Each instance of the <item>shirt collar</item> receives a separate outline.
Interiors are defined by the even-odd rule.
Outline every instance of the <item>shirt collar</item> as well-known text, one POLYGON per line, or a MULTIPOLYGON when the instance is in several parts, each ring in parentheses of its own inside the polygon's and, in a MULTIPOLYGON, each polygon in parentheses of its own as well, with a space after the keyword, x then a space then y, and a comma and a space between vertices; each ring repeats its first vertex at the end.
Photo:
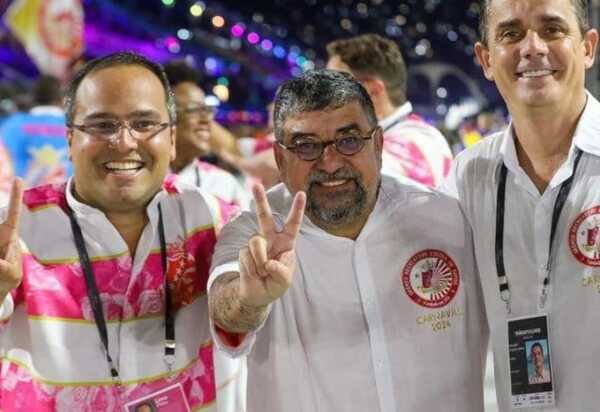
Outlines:
MULTIPOLYGON (((567 159, 564 165, 560 168, 552 179, 549 186, 552 187, 561 183, 571 175, 573 170, 576 148, 594 155, 600 156, 600 122, 596 119, 600 119, 600 103, 586 90, 587 101, 582 114, 577 124, 567 159)), ((495 184, 499 176, 500 163, 503 162, 509 171, 518 176, 524 173, 518 161, 514 139, 513 125, 511 121, 501 136, 500 154, 498 172, 494 174, 495 184)))
MULTIPOLYGON (((66 200, 68 205, 78 219, 83 219, 101 215, 106 216, 102 210, 93 207, 76 199, 73 193, 74 183, 73 176, 68 181, 66 187, 66 200)), ((158 216, 157 206, 160 201, 168 195, 164 189, 161 189, 151 200, 146 208, 147 215, 152 224, 157 220, 158 216)))
POLYGON ((398 107, 395 111, 383 119, 379 122, 379 126, 384 129, 384 130, 390 126, 394 123, 403 119, 411 113, 413 109, 412 104, 408 101, 402 105, 398 107))

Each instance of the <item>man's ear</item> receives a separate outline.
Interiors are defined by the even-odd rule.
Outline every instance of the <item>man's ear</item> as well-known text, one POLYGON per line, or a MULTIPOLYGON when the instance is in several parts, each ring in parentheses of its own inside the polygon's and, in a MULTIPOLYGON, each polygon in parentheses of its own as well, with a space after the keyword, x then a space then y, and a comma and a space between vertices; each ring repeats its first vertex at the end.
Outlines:
POLYGON ((490 81, 494 81, 493 72, 490 61, 490 53, 488 49, 484 44, 480 42, 476 42, 474 49, 477 59, 483 70, 485 78, 490 81))
POLYGON ((584 55, 585 68, 588 69, 592 67, 595 61, 599 36, 597 29, 589 29, 585 34, 583 39, 585 56, 584 55))
POLYGON ((376 96, 378 97, 385 93, 387 93, 384 82, 380 79, 376 78, 369 78, 361 81, 362 85, 364 86, 368 93, 372 98, 376 96))

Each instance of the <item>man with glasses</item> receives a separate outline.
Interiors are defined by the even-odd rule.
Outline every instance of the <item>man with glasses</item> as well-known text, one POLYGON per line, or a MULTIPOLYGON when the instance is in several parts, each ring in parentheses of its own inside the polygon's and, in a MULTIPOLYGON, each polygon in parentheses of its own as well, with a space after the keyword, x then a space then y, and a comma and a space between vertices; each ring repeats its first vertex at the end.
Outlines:
POLYGON ((221 168, 200 159, 212 153, 212 142, 224 133, 229 133, 214 121, 215 107, 206 103, 204 91, 198 86, 198 73, 184 61, 174 61, 165 65, 165 71, 174 94, 177 110, 177 122, 176 157, 171 163, 171 168, 182 181, 194 185, 211 194, 229 203, 246 208, 249 202, 249 195, 232 174, 221 168))
POLYGON ((0 347, 2 354, 2 386, 0 390, 0 409, 7 411, 118 411, 147 399, 166 403, 174 410, 217 410, 212 347, 209 329, 205 289, 220 216, 226 212, 217 199, 163 181, 175 152, 175 103, 162 68, 139 55, 119 53, 89 62, 72 80, 66 98, 67 138, 75 175, 66 184, 35 187, 25 192, 20 220, 21 184, 15 184, 6 220, 0 226, 0 347))
POLYGON ((483 408, 483 363, 487 341, 487 331, 473 256, 470 231, 455 201, 439 193, 380 174, 383 137, 370 99, 364 88, 349 74, 327 70, 309 72, 282 85, 276 94, 274 111, 275 155, 283 182, 265 194, 261 186, 254 186, 256 212, 245 212, 223 228, 214 254, 209 285, 209 305, 215 340, 220 348, 235 356, 248 354, 248 411, 424 411, 481 412, 483 408))
POLYGON ((375 34, 365 34, 351 38, 335 40, 327 45, 328 60, 327 68, 351 73, 358 79, 368 92, 373 102, 377 118, 384 134, 382 173, 398 176, 405 176, 428 186, 437 187, 449 171, 452 155, 448 142, 440 132, 413 112, 412 104, 407 99, 407 68, 398 46, 394 41, 375 34))

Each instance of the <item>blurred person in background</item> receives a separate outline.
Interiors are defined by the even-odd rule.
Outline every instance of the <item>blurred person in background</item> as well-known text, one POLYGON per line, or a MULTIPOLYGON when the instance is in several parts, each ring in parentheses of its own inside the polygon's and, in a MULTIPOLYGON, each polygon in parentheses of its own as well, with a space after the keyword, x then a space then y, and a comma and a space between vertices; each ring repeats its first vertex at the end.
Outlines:
POLYGON ((326 68, 348 72, 355 76, 367 90, 374 104, 378 121, 384 132, 384 144, 382 173, 397 176, 405 176, 425 185, 434 187, 440 184, 449 171, 452 155, 448 142, 440 132, 413 113, 412 105, 407 99, 407 69, 400 51, 395 42, 375 34, 366 34, 346 39, 335 40, 327 45, 328 61, 326 68))
POLYGON ((63 182, 72 174, 72 167, 69 159, 66 135, 65 116, 62 107, 63 94, 60 81, 54 77, 42 74, 35 82, 31 91, 34 105, 27 113, 15 113, 5 121, 0 129, 0 141, 5 147, 11 159, 15 175, 22 178, 26 187, 30 187, 42 184, 63 182))
POLYGON ((199 73, 184 61, 171 61, 165 65, 165 71, 175 97, 177 111, 176 146, 176 157, 171 163, 171 170, 178 175, 179 179, 197 187, 227 202, 244 208, 248 206, 250 196, 234 176, 227 171, 213 164, 201 160, 201 158, 215 152, 214 142, 219 139, 214 134, 230 134, 214 120, 215 106, 207 105, 205 93, 199 86, 199 73))

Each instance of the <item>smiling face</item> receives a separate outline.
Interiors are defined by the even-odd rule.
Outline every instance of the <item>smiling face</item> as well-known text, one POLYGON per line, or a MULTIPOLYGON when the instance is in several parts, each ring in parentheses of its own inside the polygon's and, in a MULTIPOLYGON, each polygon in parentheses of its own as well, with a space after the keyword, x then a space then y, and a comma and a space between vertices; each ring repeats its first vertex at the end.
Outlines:
MULTIPOLYGON (((123 127, 115 139, 108 141, 73 128, 68 131, 69 150, 74 169, 75 194, 82 201, 105 212, 129 212, 143 210, 152 197, 160 190, 170 162, 175 154, 174 146, 175 134, 174 128, 168 127, 144 141, 138 141, 131 136, 127 128, 123 127)), ((131 122, 137 120, 147 120, 155 122, 168 123, 169 118, 165 101, 165 90, 157 77, 146 68, 136 65, 117 65, 95 71, 86 76, 79 86, 75 98, 73 123, 78 125, 96 123, 103 120, 110 121, 131 122)))
POLYGON ((213 120, 213 115, 211 111, 205 110, 205 94, 198 86, 191 82, 182 82, 173 88, 175 97, 178 115, 177 124, 177 149, 178 155, 187 156, 191 158, 210 154, 211 121, 213 120))
POLYGON ((536 108, 541 108, 552 113, 559 113, 566 110, 581 110, 585 101, 584 82, 586 69, 591 67, 594 61, 598 35, 595 30, 590 30, 582 37, 571 1, 567 0, 492 0, 489 11, 488 34, 488 42, 487 46, 477 42, 475 49, 479 61, 483 68, 486 78, 493 81, 502 95, 512 115, 525 114, 536 108))
MULTIPOLYGON (((307 195, 307 215, 316 225, 333 234, 355 238, 358 235, 374 206, 380 182, 382 139, 381 131, 377 130, 361 151, 351 156, 339 154, 333 145, 328 145, 320 159, 312 161, 304 161, 288 150, 276 145, 275 153, 282 180, 292 194, 304 190, 307 195)), ((283 144, 287 146, 296 144, 308 139, 326 142, 348 135, 367 136, 373 128, 358 102, 352 102, 340 108, 305 112, 286 118, 283 127, 283 144)))

